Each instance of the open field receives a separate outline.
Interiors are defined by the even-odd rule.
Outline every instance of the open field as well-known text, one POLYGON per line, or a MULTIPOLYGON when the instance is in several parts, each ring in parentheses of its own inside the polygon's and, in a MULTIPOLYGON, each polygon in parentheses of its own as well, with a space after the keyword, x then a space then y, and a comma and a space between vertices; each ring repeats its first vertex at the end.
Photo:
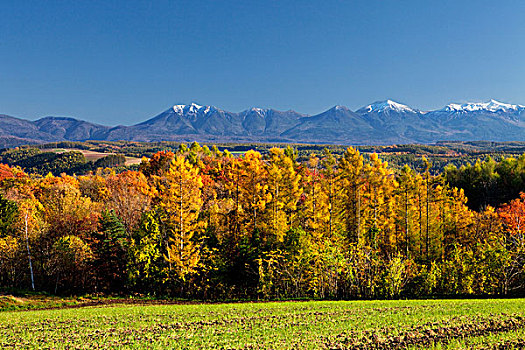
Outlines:
POLYGON ((401 348, 442 349, 446 348, 495 349, 522 348, 525 344, 525 299, 508 300, 437 300, 415 301, 386 301, 294 302, 164 305, 119 305, 15 312, 7 311, 0 313, 0 349, 36 348, 57 349, 128 348, 164 348, 281 349, 388 349, 401 348))
MULTIPOLYGON (((90 150, 80 149, 71 149, 58 148, 54 149, 48 149, 48 151, 58 153, 70 152, 75 151, 79 152, 83 154, 87 161, 95 161, 111 154, 117 154, 115 153, 107 153, 94 151, 90 150)), ((129 165, 140 164, 142 158, 132 157, 126 156, 125 166, 129 165)))

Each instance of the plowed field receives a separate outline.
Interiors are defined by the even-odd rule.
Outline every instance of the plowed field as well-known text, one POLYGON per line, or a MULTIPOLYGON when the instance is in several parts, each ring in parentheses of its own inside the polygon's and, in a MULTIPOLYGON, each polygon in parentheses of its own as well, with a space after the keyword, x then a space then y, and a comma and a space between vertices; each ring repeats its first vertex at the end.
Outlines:
POLYGON ((525 299, 502 300, 485 300, 372 301, 306 302, 155 305, 149 304, 109 304, 72 308, 10 312, 0 312, 0 349, 104 349, 108 348, 189 349, 410 349, 508 349, 525 347, 525 299))

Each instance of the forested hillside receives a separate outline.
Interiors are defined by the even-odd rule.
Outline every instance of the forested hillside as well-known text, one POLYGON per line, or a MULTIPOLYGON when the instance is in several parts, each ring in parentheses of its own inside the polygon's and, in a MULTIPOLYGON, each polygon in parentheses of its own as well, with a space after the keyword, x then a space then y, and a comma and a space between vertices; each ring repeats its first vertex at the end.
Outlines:
POLYGON ((193 143, 191 147, 181 146, 177 152, 161 151, 144 160, 137 171, 116 172, 107 168, 83 175, 38 176, 4 164, 0 168, 0 286, 61 293, 135 293, 211 299, 226 298, 375 298, 407 296, 508 294, 523 293, 525 195, 518 192, 525 190, 525 156, 495 161, 491 159, 457 169, 449 167, 444 174, 435 172, 427 158, 420 159, 416 165, 391 167, 374 153, 365 158, 359 151, 349 148, 339 155, 326 150, 300 159, 292 148, 273 148, 262 154, 251 149, 240 156, 193 143), (476 204, 470 208, 467 196, 476 196, 476 204))
POLYGON ((20 149, 6 149, 0 151, 0 163, 21 168, 28 173, 35 174, 46 175, 50 173, 55 175, 59 175, 63 173, 70 175, 82 175, 100 168, 111 167, 116 168, 121 171, 125 170, 124 166, 126 161, 126 157, 120 154, 110 154, 104 155, 95 161, 91 160, 87 160, 83 153, 77 150, 61 150, 61 152, 56 152, 27 147, 20 149))

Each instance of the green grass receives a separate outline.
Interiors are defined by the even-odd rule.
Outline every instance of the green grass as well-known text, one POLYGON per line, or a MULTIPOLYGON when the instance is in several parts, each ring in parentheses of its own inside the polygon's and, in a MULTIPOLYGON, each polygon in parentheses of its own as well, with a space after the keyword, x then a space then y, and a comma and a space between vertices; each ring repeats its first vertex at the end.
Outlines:
POLYGON ((174 305, 115 305, 103 307, 88 307, 72 309, 36 310, 21 312, 0 312, 0 349, 44 348, 48 349, 139 348, 157 349, 172 348, 176 349, 235 348, 263 349, 374 348, 462 348, 480 348, 495 347, 505 343, 510 347, 519 345, 519 341, 525 337, 525 299, 493 300, 366 301, 333 301, 174 305))

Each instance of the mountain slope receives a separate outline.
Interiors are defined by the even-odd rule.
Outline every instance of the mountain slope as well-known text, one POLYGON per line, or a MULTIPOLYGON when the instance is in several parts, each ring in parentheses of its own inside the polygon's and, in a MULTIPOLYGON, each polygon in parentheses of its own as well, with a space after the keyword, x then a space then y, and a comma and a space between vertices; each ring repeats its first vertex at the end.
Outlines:
POLYGON ((33 123, 40 131, 58 137, 68 140, 76 141, 80 141, 92 139, 96 139, 102 137, 109 127, 91 123, 88 122, 66 117, 45 117, 37 120, 33 123))
POLYGON ((346 143, 350 138, 356 142, 362 142, 367 139, 373 139, 375 130, 370 124, 359 115, 355 113, 343 106, 335 106, 329 110, 316 116, 301 118, 296 126, 284 132, 283 135, 291 139, 301 142, 312 142, 309 140, 319 140, 319 142, 334 143, 346 143))
POLYGON ((253 108, 239 113, 233 113, 210 106, 201 106, 193 103, 189 105, 176 105, 154 117, 141 123, 131 126, 120 126, 110 129, 105 135, 105 139, 112 140, 154 141, 159 140, 176 140, 189 141, 193 140, 204 141, 255 141, 259 140, 268 141, 273 138, 283 141, 287 139, 281 139, 279 135, 296 124, 303 115, 293 111, 283 112, 270 109, 253 108))
POLYGON ((13 147, 11 146, 27 143, 51 142, 56 140, 56 136, 39 130, 38 126, 35 125, 34 122, 6 115, 0 115, 0 145, 6 147, 13 147))

